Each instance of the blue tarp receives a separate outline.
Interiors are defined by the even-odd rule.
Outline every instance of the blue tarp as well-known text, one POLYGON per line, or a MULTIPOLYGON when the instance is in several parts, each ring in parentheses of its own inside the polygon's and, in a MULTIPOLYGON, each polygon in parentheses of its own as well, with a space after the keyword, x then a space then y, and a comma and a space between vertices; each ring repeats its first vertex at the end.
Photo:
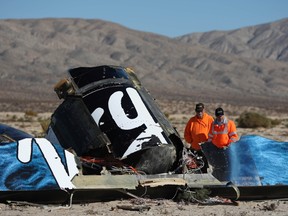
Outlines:
POLYGON ((225 150, 216 148, 212 143, 206 143, 202 145, 202 149, 213 169, 213 175, 218 179, 222 181, 230 181, 239 186, 250 186, 273 185, 288 185, 288 142, 281 142, 254 135, 242 136, 239 141, 230 145, 230 147, 225 150))

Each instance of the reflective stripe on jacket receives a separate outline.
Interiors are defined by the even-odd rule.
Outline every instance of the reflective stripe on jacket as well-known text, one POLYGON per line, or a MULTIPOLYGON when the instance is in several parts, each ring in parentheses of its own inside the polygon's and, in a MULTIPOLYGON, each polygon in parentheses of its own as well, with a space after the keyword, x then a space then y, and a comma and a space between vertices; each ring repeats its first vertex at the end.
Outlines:
POLYGON ((203 113, 203 118, 201 119, 196 116, 194 116, 191 118, 190 119, 186 125, 184 133, 184 137, 186 142, 190 143, 192 148, 195 150, 199 150, 201 149, 199 145, 199 143, 204 142, 208 140, 208 135, 212 122, 214 121, 212 116, 208 115, 207 113, 203 113))
POLYGON ((237 135, 235 123, 231 120, 229 120, 225 117, 223 122, 220 122, 220 123, 215 120, 212 124, 208 137, 208 141, 210 141, 219 148, 222 148, 230 145, 230 143, 238 141, 238 135, 237 135))

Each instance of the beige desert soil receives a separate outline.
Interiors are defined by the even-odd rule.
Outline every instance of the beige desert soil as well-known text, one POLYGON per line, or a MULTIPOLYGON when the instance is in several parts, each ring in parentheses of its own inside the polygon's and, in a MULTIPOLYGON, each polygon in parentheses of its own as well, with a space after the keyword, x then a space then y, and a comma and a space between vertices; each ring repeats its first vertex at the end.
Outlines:
POLYGON ((270 215, 281 216, 287 216, 288 212, 288 205, 287 201, 270 200, 268 201, 260 201, 238 202, 238 206, 232 205, 203 205, 191 203, 180 203, 169 200, 148 200, 141 201, 141 204, 135 204, 135 200, 119 200, 107 202, 100 202, 81 204, 73 204, 70 206, 44 205, 35 205, 22 203, 4 204, 0 204, 0 215, 14 216, 38 215, 48 216, 51 215, 71 216, 88 215, 99 215, 116 216, 123 215, 127 216, 138 215, 177 215, 186 216, 197 215, 214 216, 218 215, 227 216, 266 216, 270 215), (135 210, 126 210, 130 207, 135 207, 135 210))
MULTIPOLYGON (((80 204, 73 203, 69 206, 57 205, 35 205, 37 204, 14 202, 9 204, 5 203, 0 204, 0 215, 18 216, 19 215, 67 215, 71 216, 76 215, 141 215, 205 215, 214 216, 218 215, 235 216, 249 216, 288 215, 288 201, 284 200, 241 201, 237 201, 237 205, 229 203, 223 204, 206 204, 177 202, 170 200, 153 200, 141 198, 137 200, 133 199, 129 200, 118 200, 106 202, 99 202, 80 204), (134 206, 134 210, 130 209, 134 206), (127 206, 130 210, 126 209, 127 206)), ((252 107, 242 107, 223 104, 206 104, 207 113, 213 114, 213 110, 218 106, 222 106, 229 118, 236 120, 243 111, 254 111, 265 115, 274 119, 282 119, 281 124, 273 128, 268 129, 264 128, 251 129, 237 128, 239 135, 253 134, 262 136, 270 139, 284 142, 288 142, 288 114, 269 110, 252 107)), ((51 113, 36 113, 24 111, 22 112, 0 112, 0 122, 20 129, 36 136, 42 136, 42 125, 50 119, 51 113)), ((159 103, 160 108, 168 117, 171 122, 177 129, 183 139, 183 131, 186 123, 193 113, 195 103, 179 102, 168 101, 170 102, 159 103)))

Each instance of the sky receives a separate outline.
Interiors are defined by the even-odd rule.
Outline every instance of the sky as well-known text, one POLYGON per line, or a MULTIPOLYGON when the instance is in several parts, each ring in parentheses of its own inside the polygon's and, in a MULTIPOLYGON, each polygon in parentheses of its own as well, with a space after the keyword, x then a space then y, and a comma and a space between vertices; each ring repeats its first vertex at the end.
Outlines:
POLYGON ((288 17, 288 0, 137 0, 40 0, 0 0, 0 19, 57 18, 70 18, 99 19, 116 23, 131 29, 141 31, 154 33, 170 37, 175 37, 196 32, 204 32, 216 30, 231 30, 239 28, 272 22, 288 17))

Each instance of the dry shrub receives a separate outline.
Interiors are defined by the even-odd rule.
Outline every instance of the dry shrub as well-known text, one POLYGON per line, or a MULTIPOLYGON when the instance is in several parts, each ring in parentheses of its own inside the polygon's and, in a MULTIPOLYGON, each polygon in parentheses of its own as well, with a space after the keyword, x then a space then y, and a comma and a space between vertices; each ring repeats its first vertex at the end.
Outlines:
POLYGON ((39 114, 37 112, 30 110, 26 110, 25 112, 25 116, 28 116, 35 117, 39 114))
POLYGON ((48 131, 48 130, 51 120, 49 119, 43 119, 45 120, 41 120, 39 121, 42 129, 44 134, 45 133, 48 131))
POLYGON ((238 126, 238 127, 243 128, 256 128, 260 127, 269 128, 277 125, 281 123, 281 120, 276 119, 276 120, 271 119, 266 117, 265 116, 258 113, 252 112, 244 112, 244 114, 243 112, 237 120, 238 126))

